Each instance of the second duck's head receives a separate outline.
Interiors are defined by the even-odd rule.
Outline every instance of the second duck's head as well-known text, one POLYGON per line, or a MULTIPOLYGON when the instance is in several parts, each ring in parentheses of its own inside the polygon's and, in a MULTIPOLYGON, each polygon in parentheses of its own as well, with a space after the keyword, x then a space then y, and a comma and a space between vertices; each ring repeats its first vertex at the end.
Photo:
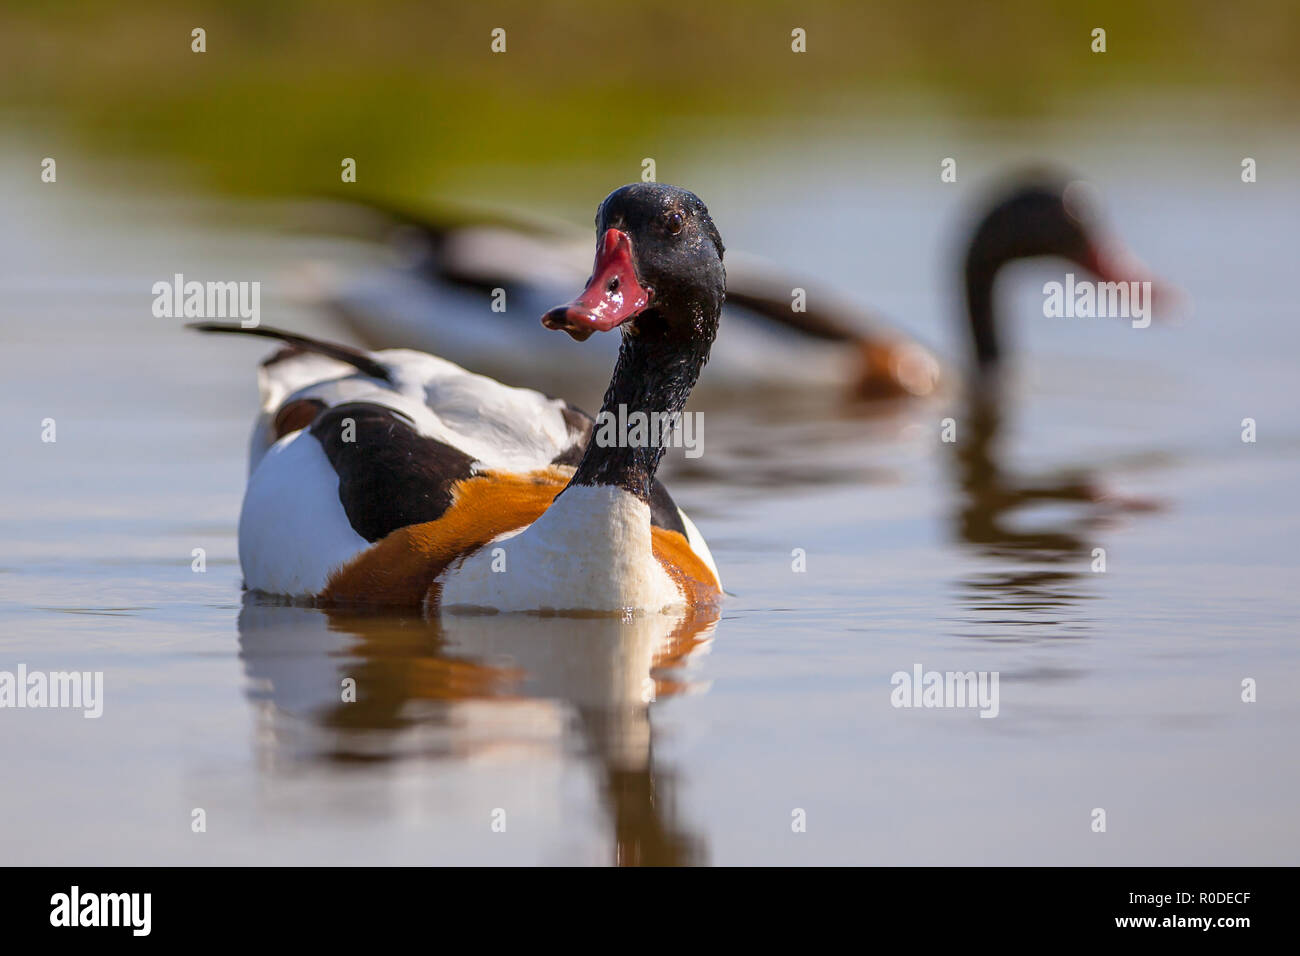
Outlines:
POLYGON ((1098 281, 1107 283, 1152 282, 1153 295, 1168 302, 1177 299, 1176 290, 1155 279, 1103 223, 1094 187, 1050 171, 1032 170, 1019 172, 999 191, 971 232, 964 263, 965 292, 977 363, 985 367, 999 360, 1002 350, 993 303, 993 283, 1003 266, 1015 260, 1042 257, 1059 257, 1083 269, 1098 281))
POLYGON ((622 328, 625 334, 668 345, 712 344, 725 294, 724 246, 705 204, 689 190, 661 183, 636 183, 616 189, 601 203, 596 216, 596 254, 591 277, 577 299, 547 312, 541 321, 549 328, 562 330, 581 341, 594 332, 622 328))

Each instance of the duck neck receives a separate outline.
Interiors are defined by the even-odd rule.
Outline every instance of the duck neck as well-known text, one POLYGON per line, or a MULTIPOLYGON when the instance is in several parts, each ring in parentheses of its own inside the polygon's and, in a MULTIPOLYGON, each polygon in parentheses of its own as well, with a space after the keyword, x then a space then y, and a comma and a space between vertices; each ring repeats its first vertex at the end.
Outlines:
POLYGON ((988 368, 998 363, 1002 354, 1000 338, 994 307, 993 294, 995 281, 1001 262, 987 257, 973 255, 967 258, 965 273, 966 307, 975 361, 980 368, 988 368))
MULTIPOLYGON (((711 341, 679 340, 632 330, 624 333, 618 360, 594 428, 592 438, 568 486, 610 486, 621 488, 648 504, 653 480, 665 450, 664 440, 672 433, 708 356, 711 341)), ((637 321, 644 327, 661 326, 649 312, 637 321)))

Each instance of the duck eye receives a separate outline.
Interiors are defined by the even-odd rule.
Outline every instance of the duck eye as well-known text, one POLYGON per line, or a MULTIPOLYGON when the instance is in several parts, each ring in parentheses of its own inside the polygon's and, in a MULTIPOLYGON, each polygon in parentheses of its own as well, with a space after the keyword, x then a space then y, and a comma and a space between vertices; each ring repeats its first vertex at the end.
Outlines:
POLYGON ((675 235, 679 234, 683 228, 684 218, 680 212, 673 212, 667 218, 666 222, 667 228, 670 234, 675 235))

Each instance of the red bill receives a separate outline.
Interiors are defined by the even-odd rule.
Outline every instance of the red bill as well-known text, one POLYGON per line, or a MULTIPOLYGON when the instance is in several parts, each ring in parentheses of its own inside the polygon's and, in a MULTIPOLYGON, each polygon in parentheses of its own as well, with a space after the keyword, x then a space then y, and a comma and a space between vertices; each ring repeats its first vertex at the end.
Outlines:
POLYGON ((592 275, 583 291, 572 301, 547 312, 540 321, 548 328, 566 331, 576 340, 583 341, 596 331, 610 331, 644 311, 653 299, 653 290, 642 285, 636 274, 630 238, 623 232, 610 228, 604 235, 596 255, 592 275))

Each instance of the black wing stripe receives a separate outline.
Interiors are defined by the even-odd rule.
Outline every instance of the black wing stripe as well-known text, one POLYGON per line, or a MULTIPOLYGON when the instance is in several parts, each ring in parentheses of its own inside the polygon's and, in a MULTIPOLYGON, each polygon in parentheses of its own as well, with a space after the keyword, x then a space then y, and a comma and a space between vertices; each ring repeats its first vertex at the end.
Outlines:
POLYGON ((666 488, 659 480, 655 479, 652 483, 650 497, 651 521, 652 525, 668 530, 675 531, 688 538, 686 528, 678 508, 666 488))
POLYGON ((578 466, 593 432, 593 419, 586 413, 566 403, 561 410, 566 424, 570 443, 567 448, 553 459, 551 464, 558 465, 578 466))
POLYGON ((439 519, 451 504, 454 483, 472 476, 474 459, 451 446, 418 433, 408 418, 393 409, 373 403, 349 403, 335 406, 319 415, 311 426, 311 433, 320 442, 339 479, 339 497, 351 525, 361 537, 372 543, 405 526, 439 519))

